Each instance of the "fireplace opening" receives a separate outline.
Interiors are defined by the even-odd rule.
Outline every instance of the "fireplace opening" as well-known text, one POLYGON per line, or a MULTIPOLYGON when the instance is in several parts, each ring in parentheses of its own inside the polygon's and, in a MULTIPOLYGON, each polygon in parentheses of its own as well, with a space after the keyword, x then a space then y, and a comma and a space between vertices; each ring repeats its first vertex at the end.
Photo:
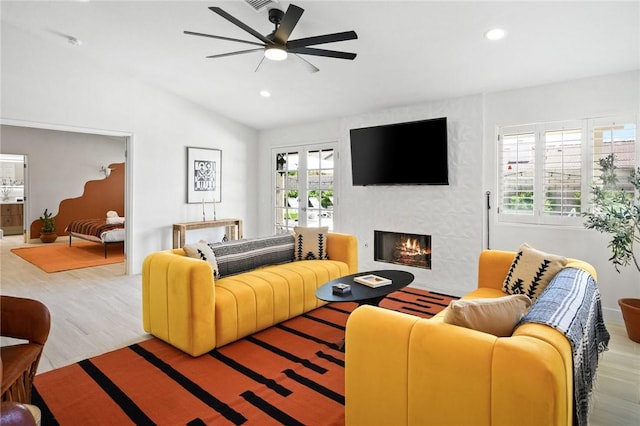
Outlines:
POLYGON ((431 236, 419 234, 389 232, 376 230, 374 233, 374 260, 389 263, 409 266, 427 269, 431 269, 431 236))

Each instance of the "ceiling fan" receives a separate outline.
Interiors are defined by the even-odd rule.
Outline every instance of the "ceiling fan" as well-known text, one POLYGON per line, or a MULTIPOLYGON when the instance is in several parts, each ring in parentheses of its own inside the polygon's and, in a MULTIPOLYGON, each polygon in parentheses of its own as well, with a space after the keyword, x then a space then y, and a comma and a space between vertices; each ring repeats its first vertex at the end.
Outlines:
POLYGON ((357 39, 356 31, 348 31, 291 40, 289 38, 303 13, 304 9, 290 3, 285 14, 282 10, 273 8, 268 11, 269 21, 275 25, 275 29, 269 34, 263 35, 218 7, 209 7, 210 10, 229 21, 261 41, 261 43, 233 38, 188 31, 184 31, 185 34, 238 42, 258 46, 257 48, 207 56, 207 58, 218 58, 260 51, 264 51, 264 55, 255 71, 257 71, 265 58, 272 60, 281 60, 286 59, 289 53, 303 61, 312 73, 320 70, 300 55, 310 55, 352 60, 356 57, 355 53, 346 52, 309 47, 322 44, 357 39))

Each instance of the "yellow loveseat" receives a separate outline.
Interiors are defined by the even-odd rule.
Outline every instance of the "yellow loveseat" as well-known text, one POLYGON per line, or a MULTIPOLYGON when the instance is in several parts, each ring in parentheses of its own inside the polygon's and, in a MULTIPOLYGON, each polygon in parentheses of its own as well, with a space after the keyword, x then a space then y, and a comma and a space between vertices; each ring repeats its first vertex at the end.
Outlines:
POLYGON ((325 304, 314 296, 316 289, 328 281, 357 272, 358 264, 357 239, 353 235, 329 232, 326 241, 328 260, 302 260, 263 267, 214 280, 211 263, 187 256, 182 248, 155 252, 145 258, 142 271, 142 305, 144 330, 193 356, 197 356, 325 304))
MULTIPOLYGON (((346 326, 345 392, 346 422, 347 426, 364 425, 414 425, 571 426, 573 419, 573 373, 571 344, 564 334, 546 325, 531 323, 519 325, 510 337, 501 337, 444 322, 445 310, 429 320, 373 306, 360 306, 350 316, 346 326)), ((505 297, 502 287, 516 253, 508 251, 484 250, 479 257, 478 287, 462 299, 505 297)), ((596 278, 594 267, 584 262, 568 258, 567 267, 583 268, 596 278)))

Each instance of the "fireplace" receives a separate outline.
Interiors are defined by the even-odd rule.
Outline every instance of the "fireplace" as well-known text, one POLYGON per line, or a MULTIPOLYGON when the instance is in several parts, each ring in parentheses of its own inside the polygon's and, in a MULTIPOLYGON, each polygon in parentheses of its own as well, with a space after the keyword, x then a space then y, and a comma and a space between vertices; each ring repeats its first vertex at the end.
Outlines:
POLYGON ((374 260, 389 263, 409 266, 427 269, 431 269, 431 236, 419 234, 389 232, 375 230, 374 233, 374 260))

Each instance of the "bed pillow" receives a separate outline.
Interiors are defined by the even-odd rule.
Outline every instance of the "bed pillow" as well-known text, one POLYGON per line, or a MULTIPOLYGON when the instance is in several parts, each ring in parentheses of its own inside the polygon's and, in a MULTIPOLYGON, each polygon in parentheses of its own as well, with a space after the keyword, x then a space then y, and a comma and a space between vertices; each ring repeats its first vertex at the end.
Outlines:
POLYGON ((264 266, 285 263, 293 261, 294 249, 294 240, 292 234, 279 234, 276 235, 229 241, 218 243, 209 243, 209 246, 215 255, 217 260, 220 273, 220 277, 228 276, 258 268, 264 266))
POLYGON ((531 247, 525 243, 520 246, 518 253, 514 258, 508 273, 502 287, 503 291, 508 294, 525 294, 534 302, 547 286, 555 275, 566 266, 568 260, 564 257, 547 253, 531 247))
POLYGON ((326 244, 328 231, 328 227, 294 227, 295 247, 295 260, 315 260, 328 259, 327 247, 326 244))
POLYGON ((106 216, 106 223, 109 224, 123 224, 124 222, 124 217, 119 217, 118 213, 115 211, 109 210, 111 211, 107 211, 106 216))
POLYGON ((206 241, 202 241, 192 244, 186 244, 183 248, 187 256, 192 258, 201 259, 210 263, 212 267, 214 278, 219 278, 220 274, 218 264, 214 253, 209 246, 206 241))
POLYGON ((519 294, 495 298, 468 299, 451 301, 444 315, 444 322, 492 334, 499 337, 504 337, 511 336, 514 328, 531 305, 531 299, 525 295, 519 294))

